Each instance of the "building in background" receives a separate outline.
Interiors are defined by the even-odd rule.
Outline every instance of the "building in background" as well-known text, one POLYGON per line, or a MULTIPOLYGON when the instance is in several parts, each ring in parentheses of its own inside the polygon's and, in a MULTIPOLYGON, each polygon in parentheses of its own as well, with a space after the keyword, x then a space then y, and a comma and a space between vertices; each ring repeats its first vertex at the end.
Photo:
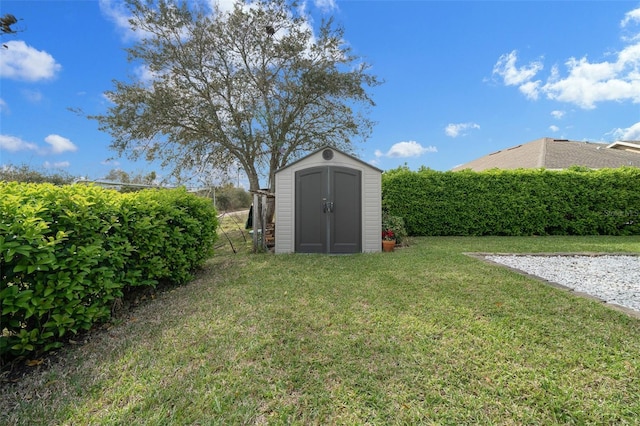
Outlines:
POLYGON ((545 137, 523 144, 492 153, 462 165, 454 167, 453 172, 467 169, 478 171, 496 168, 501 169, 536 168, 542 168, 550 170, 557 170, 566 169, 572 166, 580 166, 594 169, 607 168, 616 168, 624 166, 640 167, 640 141, 620 141, 609 144, 574 141, 563 139, 555 139, 545 137))

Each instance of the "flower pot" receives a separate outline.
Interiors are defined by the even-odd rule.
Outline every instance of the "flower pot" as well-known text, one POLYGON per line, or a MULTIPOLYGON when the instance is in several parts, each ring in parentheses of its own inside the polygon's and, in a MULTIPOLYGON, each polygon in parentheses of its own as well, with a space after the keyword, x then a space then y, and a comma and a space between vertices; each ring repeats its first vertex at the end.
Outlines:
POLYGON ((382 248, 384 252, 391 252, 393 251, 396 244, 396 241, 392 241, 384 240, 382 242, 382 248))

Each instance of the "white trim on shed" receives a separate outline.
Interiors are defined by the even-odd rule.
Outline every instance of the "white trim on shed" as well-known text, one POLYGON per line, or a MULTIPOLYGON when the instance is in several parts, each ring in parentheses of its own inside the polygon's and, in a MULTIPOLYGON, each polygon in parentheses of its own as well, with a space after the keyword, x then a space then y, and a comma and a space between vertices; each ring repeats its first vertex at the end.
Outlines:
POLYGON ((381 252, 381 176, 383 171, 359 159, 330 146, 326 146, 278 170, 275 175, 275 253, 295 253, 295 228, 296 220, 295 215, 296 195, 295 180, 296 172, 312 167, 329 166, 344 167, 361 171, 361 224, 362 252, 381 252), (323 152, 328 149, 333 152, 332 158, 328 159, 323 158, 323 152))

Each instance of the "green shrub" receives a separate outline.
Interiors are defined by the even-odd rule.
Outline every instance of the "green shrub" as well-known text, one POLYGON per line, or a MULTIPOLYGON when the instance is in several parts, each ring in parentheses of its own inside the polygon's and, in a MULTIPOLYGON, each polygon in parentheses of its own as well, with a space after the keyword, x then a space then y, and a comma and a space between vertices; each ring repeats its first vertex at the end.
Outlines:
POLYGON ((49 184, 0 183, 0 286, 1 314, 0 355, 3 359, 41 350, 46 351, 61 345, 61 339, 67 334, 89 329, 96 323, 110 319, 112 302, 130 288, 143 285, 155 286, 161 280, 180 284, 189 279, 192 271, 211 255, 216 238, 217 216, 211 202, 189 194, 183 189, 167 191, 144 191, 133 194, 124 194, 91 186, 56 186, 49 184))
POLYGON ((183 283, 191 278, 191 272, 213 254, 213 244, 217 238, 217 214, 210 200, 188 194, 183 188, 170 191, 148 190, 123 195, 123 221, 126 225, 127 238, 136 249, 132 256, 134 265, 140 268, 140 273, 148 280, 183 283))
POLYGON ((219 210, 224 211, 230 211, 244 209, 248 209, 252 203, 252 195, 243 188, 235 187, 230 184, 228 184, 215 189, 215 202, 219 210))
POLYGON ((640 233, 640 168, 605 169, 595 170, 576 168, 560 171, 536 170, 492 170, 481 172, 466 171, 456 172, 439 172, 424 168, 414 172, 402 167, 383 174, 383 201, 390 214, 404 218, 408 235, 634 235, 640 233))

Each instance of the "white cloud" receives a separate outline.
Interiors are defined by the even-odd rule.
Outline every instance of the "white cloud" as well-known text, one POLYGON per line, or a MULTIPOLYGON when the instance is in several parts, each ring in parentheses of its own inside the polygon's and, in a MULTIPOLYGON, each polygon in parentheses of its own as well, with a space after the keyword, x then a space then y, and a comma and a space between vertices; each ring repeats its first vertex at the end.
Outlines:
POLYGON ((550 125, 552 126, 549 126, 550 131, 554 132, 558 132, 560 129, 559 127, 555 125, 550 125))
POLYGON ((560 78, 558 73, 554 73, 541 89, 551 99, 574 104, 584 109, 594 109, 597 102, 630 100, 635 103, 640 102, 640 74, 633 70, 640 65, 640 55, 630 50, 636 50, 640 53, 640 44, 626 49, 618 54, 618 61, 613 63, 608 62, 590 63, 585 56, 580 59, 570 58, 565 64, 569 72, 565 78, 560 78))
POLYGON ((520 92, 524 94, 526 98, 533 100, 537 100, 539 95, 539 88, 541 83, 538 79, 538 81, 532 81, 526 82, 519 86, 520 92))
MULTIPOLYGON (((116 29, 120 34, 123 42, 137 41, 152 37, 151 33, 140 28, 134 29, 131 24, 130 20, 134 18, 124 1, 118 0, 99 0, 99 7, 102 14, 115 25, 116 29)), ((231 0, 223 2, 226 3, 232 2, 231 0)))
POLYGON ((38 149, 37 145, 23 140, 17 137, 8 135, 4 135, 0 134, 0 149, 5 150, 11 152, 23 151, 36 150, 38 149))
POLYGON ((7 135, 0 135, 0 149, 6 150, 11 152, 24 151, 35 151, 38 155, 58 154, 70 151, 76 151, 77 147, 68 139, 58 135, 53 134, 48 136, 44 139, 46 143, 50 145, 50 149, 43 148, 33 143, 25 141, 19 137, 7 135))
POLYGON ((51 134, 45 138, 45 142, 52 146, 51 153, 57 154, 69 151, 76 151, 77 147, 68 139, 61 136, 55 134, 51 134))
POLYGON ((617 140, 640 140, 640 122, 638 122, 625 129, 620 128, 616 129, 612 132, 611 132, 617 140))
POLYGON ((124 41, 137 40, 142 39, 145 35, 142 33, 137 33, 132 30, 129 20, 131 16, 128 9, 126 7, 124 2, 109 0, 99 0, 99 6, 100 10, 105 17, 114 24, 121 35, 124 41))
POLYGON ((6 43, 7 49, 1 49, 0 72, 0 77, 18 80, 34 81, 53 79, 62 68, 48 52, 40 51, 28 45, 23 41, 9 41, 6 43))
POLYGON ((531 81, 536 74, 543 69, 543 64, 539 61, 534 61, 525 66, 519 68, 516 66, 517 56, 517 51, 515 50, 507 54, 502 54, 494 66, 493 73, 499 75, 503 80, 505 85, 510 86, 520 86, 520 89, 523 93, 528 94, 528 98, 535 95, 531 91, 537 87, 531 83, 537 83, 531 81), (523 90, 523 85, 527 85, 523 90))
POLYGON ((470 122, 466 123, 458 123, 456 124, 452 123, 448 124, 445 128, 445 134, 453 138, 466 135, 465 131, 472 129, 480 129, 480 126, 475 123, 470 122))
POLYGON ((70 166, 70 162, 66 161, 51 163, 47 161, 46 160, 43 164, 43 167, 46 168, 65 168, 70 166))
POLYGON ((1 98, 0 99, 0 113, 7 113, 10 111, 7 103, 1 98))
POLYGON ((405 141, 394 144, 385 154, 379 150, 375 150, 375 156, 379 158, 380 157, 403 158, 412 157, 416 157, 428 152, 437 152, 437 148, 433 146, 424 147, 416 141, 405 141))
POLYGON ((216 5, 217 6, 219 10, 226 13, 229 12, 233 11, 235 2, 235 0, 209 0, 209 5, 211 9, 211 10, 215 10, 216 5))
POLYGON ((631 22, 640 22, 640 8, 636 9, 626 13, 624 18, 623 19, 620 24, 620 26, 624 28, 625 27, 631 22))
POLYGON ((556 119, 561 119, 564 117, 565 113, 565 111, 559 110, 555 110, 551 112, 551 115, 556 119))
POLYGON ((335 0, 314 0, 314 2, 315 6, 322 10, 322 11, 329 12, 337 9, 337 5, 335 0))
MULTIPOLYGON (((501 76, 505 86, 516 86, 529 99, 536 100, 541 93, 549 99, 573 104, 585 109, 594 109, 599 102, 616 101, 614 102, 629 101, 640 104, 640 33, 633 37, 621 39, 627 44, 619 51, 614 53, 612 61, 592 61, 585 56, 580 58, 572 57, 565 61, 566 75, 562 76, 558 66, 553 66, 545 83, 534 79, 543 66, 541 62, 532 62, 521 67, 517 66, 517 50, 500 56, 493 69, 493 74, 501 76)), ((621 23, 622 28, 640 21, 640 8, 627 13, 621 23)))

